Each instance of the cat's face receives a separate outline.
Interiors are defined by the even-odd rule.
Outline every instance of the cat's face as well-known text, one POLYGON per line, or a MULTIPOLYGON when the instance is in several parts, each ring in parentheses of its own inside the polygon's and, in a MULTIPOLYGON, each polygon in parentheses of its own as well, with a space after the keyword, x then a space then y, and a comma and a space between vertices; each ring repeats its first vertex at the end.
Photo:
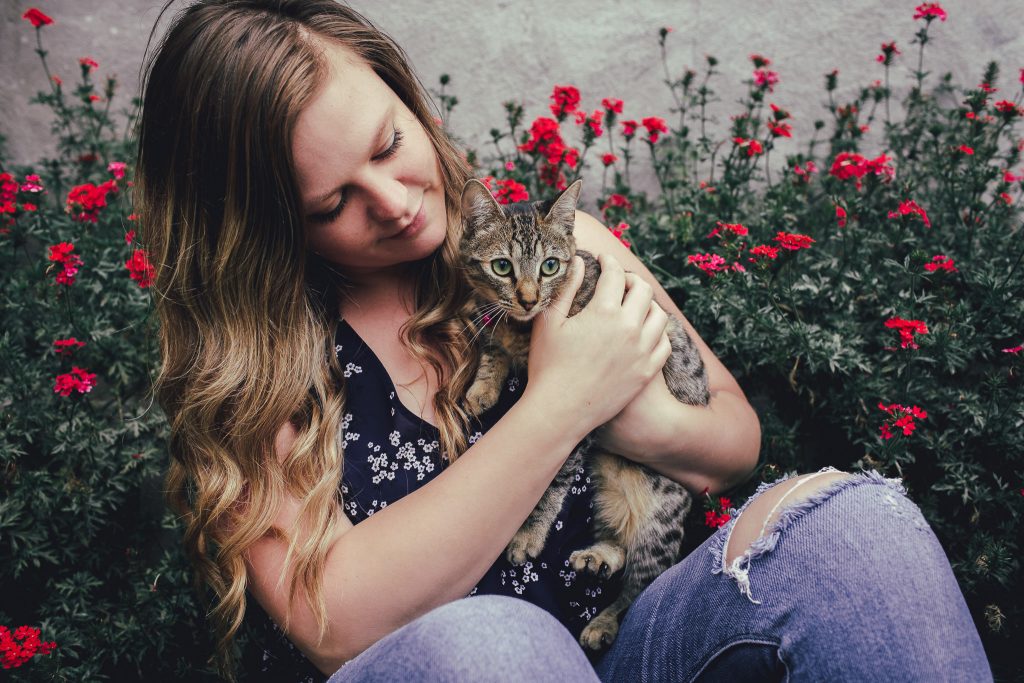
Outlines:
POLYGON ((480 181, 472 179, 465 185, 462 195, 462 211, 464 231, 460 246, 468 281, 479 297, 487 302, 485 310, 492 318, 504 313, 517 320, 528 321, 546 308, 562 289, 576 249, 573 233, 576 205, 583 180, 578 180, 552 201, 500 205, 480 181))

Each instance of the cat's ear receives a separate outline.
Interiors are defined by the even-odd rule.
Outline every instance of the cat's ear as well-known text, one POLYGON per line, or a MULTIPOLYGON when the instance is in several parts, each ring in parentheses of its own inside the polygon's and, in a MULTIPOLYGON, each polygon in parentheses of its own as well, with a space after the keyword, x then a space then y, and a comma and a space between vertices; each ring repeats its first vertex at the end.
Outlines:
POLYGON ((461 211, 464 221, 466 232, 472 232, 479 226, 499 219, 504 216, 504 212, 487 187, 480 181, 474 178, 467 181, 463 189, 461 197, 461 211))
POLYGON ((564 226, 570 235, 573 231, 575 219, 575 212, 582 185, 582 179, 577 179, 574 183, 564 190, 554 202, 548 212, 544 220, 549 223, 553 222, 564 226))

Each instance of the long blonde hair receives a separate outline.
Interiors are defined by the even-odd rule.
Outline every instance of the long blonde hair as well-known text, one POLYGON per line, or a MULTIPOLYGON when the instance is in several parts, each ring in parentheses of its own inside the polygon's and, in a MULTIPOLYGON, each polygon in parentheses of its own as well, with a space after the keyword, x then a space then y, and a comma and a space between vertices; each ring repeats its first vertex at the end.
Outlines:
POLYGON ((332 0, 200 0, 179 12, 145 69, 135 193, 143 240, 157 269, 154 289, 162 360, 155 393, 169 420, 171 458, 166 480, 166 500, 185 523, 184 544, 201 596, 212 587, 217 601, 210 614, 217 637, 215 660, 221 675, 234 681, 233 640, 244 618, 247 580, 243 552, 266 533, 285 537, 289 543, 281 580, 292 566, 288 616, 300 584, 317 618, 321 642, 329 626, 322 587, 325 558, 341 516, 343 378, 334 350, 340 284, 336 272, 306 247, 289 142, 299 113, 326 81, 328 70, 323 41, 336 41, 361 56, 419 119, 436 150, 444 181, 450 232, 439 250, 419 264, 414 297, 415 312, 402 329, 403 343, 443 379, 433 401, 444 454, 451 460, 464 450, 467 417, 458 404, 476 361, 459 313, 468 295, 458 274, 459 196, 471 169, 432 116, 430 102, 401 48, 359 13, 332 0), (303 500, 298 526, 315 530, 303 544, 271 527, 285 493, 303 500), (274 451, 274 436, 288 419, 300 433, 294 450, 279 462, 274 451))

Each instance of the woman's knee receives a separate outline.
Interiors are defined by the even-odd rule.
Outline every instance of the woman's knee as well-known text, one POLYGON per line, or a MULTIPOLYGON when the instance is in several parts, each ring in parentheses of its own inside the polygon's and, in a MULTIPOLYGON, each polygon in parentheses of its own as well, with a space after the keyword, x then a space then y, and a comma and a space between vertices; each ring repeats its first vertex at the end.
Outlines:
POLYGON ((566 628, 548 612, 526 601, 505 596, 485 595, 460 599, 434 609, 384 639, 351 662, 357 665, 358 675, 337 680, 371 680, 374 674, 386 671, 397 680, 420 678, 439 681, 529 679, 551 675, 553 666, 561 681, 597 681, 596 676, 580 646, 566 628))
POLYGON ((768 488, 755 498, 742 512, 735 521, 728 538, 725 550, 725 564, 728 565, 747 551, 751 544, 775 525, 783 511, 804 501, 839 480, 850 479, 856 476, 849 473, 837 471, 824 471, 793 477, 768 488))

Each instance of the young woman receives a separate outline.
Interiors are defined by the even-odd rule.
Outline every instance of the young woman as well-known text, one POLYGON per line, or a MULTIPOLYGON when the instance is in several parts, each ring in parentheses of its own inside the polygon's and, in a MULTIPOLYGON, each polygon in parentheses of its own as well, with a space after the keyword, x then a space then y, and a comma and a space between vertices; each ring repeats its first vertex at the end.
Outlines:
POLYGON ((568 572, 567 555, 589 543, 589 491, 582 473, 541 557, 522 567, 507 563, 503 551, 578 440, 605 422, 604 446, 678 480, 692 491, 722 492, 747 478, 757 462, 759 423, 739 386, 645 267, 592 216, 577 211, 576 234, 580 247, 600 255, 603 270, 593 301, 572 319, 561 315, 579 285, 579 272, 551 313, 534 322, 528 377, 513 377, 501 401, 475 424, 459 406, 476 358, 458 313, 467 295, 458 275, 459 194, 471 171, 437 124, 402 50, 365 18, 332 0, 201 0, 179 13, 148 66, 135 190, 145 239, 158 266, 156 286, 162 362, 157 394, 171 424, 169 500, 186 523, 185 545, 200 581, 214 588, 219 663, 227 676, 230 645, 247 611, 264 617, 269 648, 254 665, 274 680, 555 680, 930 680, 991 677, 977 632, 936 537, 896 481, 826 470, 762 487, 734 520, 646 589, 626 614, 612 649, 590 662, 576 641, 581 629, 614 595, 614 584, 568 572), (708 368, 712 399, 707 409, 680 404, 668 394, 660 369, 669 354, 664 310, 682 320, 708 368))

